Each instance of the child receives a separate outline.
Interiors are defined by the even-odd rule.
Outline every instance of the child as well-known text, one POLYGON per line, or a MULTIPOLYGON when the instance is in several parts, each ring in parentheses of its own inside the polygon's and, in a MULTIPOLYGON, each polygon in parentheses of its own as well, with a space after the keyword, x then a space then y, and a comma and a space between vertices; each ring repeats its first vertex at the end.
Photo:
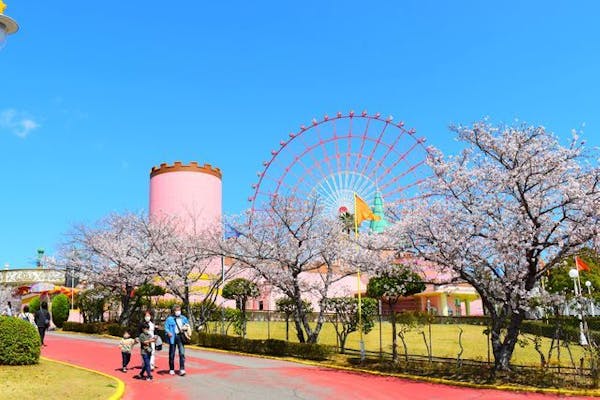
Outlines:
POLYGON ((141 348, 141 353, 143 364, 140 374, 135 376, 136 378, 140 379, 144 379, 144 372, 148 375, 145 378, 148 381, 152 381, 153 379, 151 371, 150 359, 152 354, 152 348, 151 344, 155 342, 156 338, 149 333, 149 325, 146 321, 142 327, 142 332, 138 338, 141 348))
POLYGON ((122 361, 122 371, 127 373, 127 367, 130 361, 131 357, 131 353, 132 349, 135 344, 135 339, 131 338, 129 332, 125 331, 121 340, 119 344, 119 348, 121 349, 122 361))

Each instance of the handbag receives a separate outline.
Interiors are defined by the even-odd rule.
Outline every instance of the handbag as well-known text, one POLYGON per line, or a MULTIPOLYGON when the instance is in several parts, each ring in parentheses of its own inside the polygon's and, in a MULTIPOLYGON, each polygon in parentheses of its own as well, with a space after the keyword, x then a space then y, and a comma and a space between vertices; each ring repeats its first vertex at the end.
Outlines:
POLYGON ((163 344, 162 340, 160 336, 156 336, 155 346, 155 350, 157 351, 161 351, 162 349, 163 344))
POLYGON ((181 342, 185 345, 190 344, 191 339, 190 328, 188 324, 185 324, 182 328, 179 324, 176 319, 176 325, 178 326, 179 330, 179 335, 181 342))

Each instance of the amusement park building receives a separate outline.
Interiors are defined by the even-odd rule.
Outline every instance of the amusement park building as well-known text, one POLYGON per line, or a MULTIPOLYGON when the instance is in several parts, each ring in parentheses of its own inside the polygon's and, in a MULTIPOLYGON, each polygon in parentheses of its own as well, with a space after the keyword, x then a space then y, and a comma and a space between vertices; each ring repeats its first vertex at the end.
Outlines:
MULTIPOLYGON (((188 226, 183 229, 199 229, 220 221, 222 216, 222 171, 208 164, 203 165, 193 162, 186 164, 177 161, 171 165, 164 163, 157 167, 153 167, 150 174, 149 217, 171 216, 187 222, 188 226)), ((398 310, 429 310, 439 315, 479 315, 483 314, 481 301, 473 288, 466 284, 441 284, 428 283, 425 292, 403 299, 397 306, 398 310)), ((271 287, 262 285, 260 297, 249 300, 247 306, 248 310, 276 310, 276 300, 283 296, 271 287)), ((359 287, 355 276, 348 276, 337 281, 330 291, 329 296, 355 296, 359 287)), ((414 265, 427 282, 433 282, 440 277, 438 269, 433 265, 414 258, 400 260, 409 265, 414 265)), ((222 266, 221 259, 215 259, 208 270, 213 274, 220 275, 222 266)), ((369 277, 362 275, 359 289, 364 294, 369 277)), ((233 307, 234 303, 218 296, 217 303, 233 307)), ((305 277, 308 281, 321 279, 319 274, 309 274, 305 277)), ((309 296, 306 300, 310 301, 315 309, 318 309, 317 299, 309 296)), ((378 208, 379 204, 374 204, 374 208, 378 208)), ((384 314, 390 310, 383 309, 384 314)))

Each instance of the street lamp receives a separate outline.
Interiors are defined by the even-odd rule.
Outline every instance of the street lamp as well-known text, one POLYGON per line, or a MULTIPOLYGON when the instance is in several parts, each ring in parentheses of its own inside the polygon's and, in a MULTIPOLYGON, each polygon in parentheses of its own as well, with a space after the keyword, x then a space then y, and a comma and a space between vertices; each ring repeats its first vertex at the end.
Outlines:
POLYGON ((587 280, 585 283, 585 287, 586 286, 588 290, 588 294, 590 302, 590 309, 592 317, 595 317, 595 309, 594 300, 592 297, 591 291, 592 289, 592 285, 591 281, 587 280))
POLYGON ((575 267, 569 270, 568 274, 571 279, 573 279, 574 285, 574 291, 576 298, 577 303, 578 315, 580 330, 580 344, 583 346, 589 345, 584 331, 583 316, 583 312, 582 307, 580 302, 581 294, 581 286, 579 278, 579 272, 575 267))
POLYGON ((9 17, 3 14, 7 6, 2 0, 0 0, 0 50, 6 45, 7 36, 13 34, 17 32, 19 28, 19 26, 16 21, 9 17))

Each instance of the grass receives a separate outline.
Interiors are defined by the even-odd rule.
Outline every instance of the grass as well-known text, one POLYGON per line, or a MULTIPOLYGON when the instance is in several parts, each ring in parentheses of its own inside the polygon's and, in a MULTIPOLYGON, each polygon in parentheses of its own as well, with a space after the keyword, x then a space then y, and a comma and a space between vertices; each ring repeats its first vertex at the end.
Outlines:
POLYGON ((116 391, 116 382, 106 377, 87 371, 46 360, 40 359, 39 364, 28 366, 0 366, 0 381, 2 385, 0 392, 0 399, 44 399, 55 398, 64 400, 87 399, 108 399, 116 391))
MULTIPOLYGON (((488 344, 487 337, 484 333, 485 327, 465 324, 457 325, 436 324, 431 326, 432 348, 432 355, 438 357, 456 358, 460 349, 458 340, 460 329, 463 328, 462 343, 464 350, 461 358, 488 361, 488 344)), ((269 323, 262 321, 253 321, 248 323, 247 332, 247 337, 251 339, 263 339, 272 338, 285 340, 285 322, 275 321, 269 323)), ((516 345, 513 357, 513 363, 523 365, 540 365, 540 358, 534 347, 531 335, 521 335, 521 342, 524 346, 516 345)), ((425 326, 405 334, 409 354, 422 355, 428 355, 421 331, 424 331, 428 339, 428 328, 425 326)), ((379 324, 376 324, 373 330, 364 337, 366 351, 380 352, 380 335, 379 324)), ((337 342, 334 328, 331 323, 325 323, 319 336, 319 343, 328 345, 337 346, 337 342)), ((392 336, 391 324, 384 322, 381 327, 382 348, 384 352, 391 352, 392 336)), ((575 364, 579 366, 579 360, 585 355, 582 347, 576 344, 569 344, 575 364)), ((359 349, 359 334, 355 332, 348 337, 346 347, 352 349, 359 349)), ((560 366, 572 366, 570 357, 566 348, 561 346, 560 366)), ((547 338, 542 338, 542 349, 547 360, 551 341, 547 338)), ((294 325, 290 322, 289 337, 290 341, 297 341, 294 325)), ((551 361, 552 365, 558 365, 557 354, 555 347, 551 361)), ((401 356, 403 352, 402 343, 398 337, 398 351, 401 356)), ((493 362, 493 355, 490 348, 490 357, 493 362)))

